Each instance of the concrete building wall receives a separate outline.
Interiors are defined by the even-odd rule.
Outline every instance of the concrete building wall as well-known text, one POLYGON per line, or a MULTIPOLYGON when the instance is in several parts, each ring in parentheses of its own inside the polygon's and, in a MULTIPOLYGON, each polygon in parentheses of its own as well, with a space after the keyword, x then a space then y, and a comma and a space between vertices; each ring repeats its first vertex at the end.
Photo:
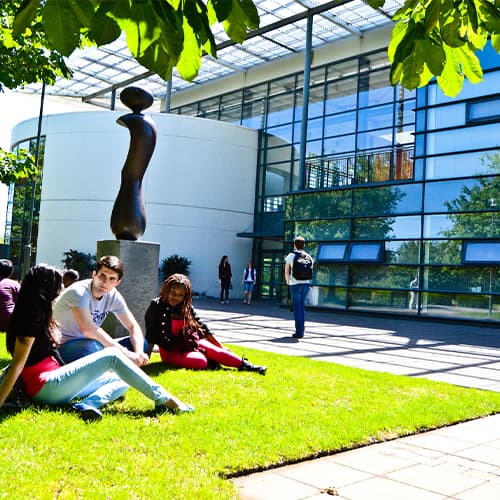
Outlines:
MULTIPOLYGON (((143 182, 143 193, 148 224, 142 240, 160 243, 160 260, 174 253, 191 259, 191 277, 195 291, 217 296, 219 290, 217 268, 221 255, 228 254, 236 276, 234 294, 242 294, 239 276, 251 254, 251 240, 237 238, 236 233, 252 228, 255 196, 257 145, 257 132, 243 127, 196 118, 164 114, 151 114, 157 128, 157 144, 143 182)), ((96 241, 115 238, 109 227, 112 207, 120 186, 120 174, 129 148, 129 131, 115 122, 122 112, 96 112, 56 114, 44 117, 42 133, 46 138, 37 256, 37 261, 60 266, 64 251, 71 249, 92 253, 96 252, 96 241)), ((13 130, 13 143, 36 135, 37 119, 19 123, 13 130)))

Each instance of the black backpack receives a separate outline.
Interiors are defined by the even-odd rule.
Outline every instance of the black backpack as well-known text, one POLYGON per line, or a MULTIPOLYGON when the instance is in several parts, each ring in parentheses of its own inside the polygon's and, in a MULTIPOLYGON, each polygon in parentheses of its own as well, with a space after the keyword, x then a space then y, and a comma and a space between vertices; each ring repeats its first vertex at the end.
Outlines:
POLYGON ((313 273, 313 263, 312 259, 310 255, 303 251, 294 251, 294 259, 292 267, 292 273, 293 277, 297 280, 308 280, 312 279, 313 273))

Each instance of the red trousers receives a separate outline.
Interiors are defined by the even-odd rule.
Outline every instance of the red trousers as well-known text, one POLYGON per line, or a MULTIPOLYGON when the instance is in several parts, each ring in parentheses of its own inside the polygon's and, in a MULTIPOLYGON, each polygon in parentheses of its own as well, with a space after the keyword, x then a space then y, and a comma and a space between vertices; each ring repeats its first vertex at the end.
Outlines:
POLYGON ((165 363, 179 367, 191 369, 206 369, 208 365, 209 360, 214 361, 222 365, 232 367, 239 368, 242 364, 242 358, 234 353, 229 349, 224 347, 218 347, 206 339, 199 340, 199 347, 204 351, 197 351, 183 352, 175 350, 173 351, 168 351, 160 347, 159 351, 161 359, 165 363))

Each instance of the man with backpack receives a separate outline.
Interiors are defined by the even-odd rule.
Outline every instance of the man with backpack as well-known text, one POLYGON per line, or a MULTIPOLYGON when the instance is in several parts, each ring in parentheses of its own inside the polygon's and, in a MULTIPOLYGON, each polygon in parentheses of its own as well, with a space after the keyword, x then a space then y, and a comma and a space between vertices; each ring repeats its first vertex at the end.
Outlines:
POLYGON ((292 337, 298 339, 304 337, 305 325, 305 303, 309 290, 313 272, 313 259, 308 253, 304 251, 305 243, 305 239, 299 236, 294 239, 294 251, 288 254, 285 260, 285 279, 290 291, 290 295, 294 314, 295 326, 295 332, 292 337))

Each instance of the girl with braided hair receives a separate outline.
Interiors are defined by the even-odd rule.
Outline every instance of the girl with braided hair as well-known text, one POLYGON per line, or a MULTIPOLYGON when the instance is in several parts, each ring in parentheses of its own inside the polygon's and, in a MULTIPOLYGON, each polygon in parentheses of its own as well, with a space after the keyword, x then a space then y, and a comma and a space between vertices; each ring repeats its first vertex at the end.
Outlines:
POLYGON ((146 333, 145 337, 149 344, 149 355, 152 352, 154 345, 158 345, 161 359, 164 363, 188 369, 206 369, 211 361, 225 366, 237 368, 242 371, 253 371, 265 375, 267 367, 253 365, 224 346, 214 337, 205 324, 201 322, 192 305, 192 284, 184 274, 174 274, 163 281, 159 297, 152 300, 145 314, 146 333))
POLYGON ((31 268, 23 279, 20 290, 7 332, 7 348, 13 359, 8 372, 0 385, 0 407, 2 406, 20 376, 24 391, 33 401, 51 405, 72 404, 72 409, 80 414, 84 421, 99 420, 103 417, 99 408, 121 397, 130 385, 155 402, 156 413, 169 412, 173 413, 194 411, 191 406, 183 403, 168 393, 164 388, 149 377, 116 347, 108 347, 65 365, 60 358, 57 347, 59 342, 60 333, 53 317, 52 304, 61 292, 62 274, 55 267, 44 265, 39 265, 31 268))

